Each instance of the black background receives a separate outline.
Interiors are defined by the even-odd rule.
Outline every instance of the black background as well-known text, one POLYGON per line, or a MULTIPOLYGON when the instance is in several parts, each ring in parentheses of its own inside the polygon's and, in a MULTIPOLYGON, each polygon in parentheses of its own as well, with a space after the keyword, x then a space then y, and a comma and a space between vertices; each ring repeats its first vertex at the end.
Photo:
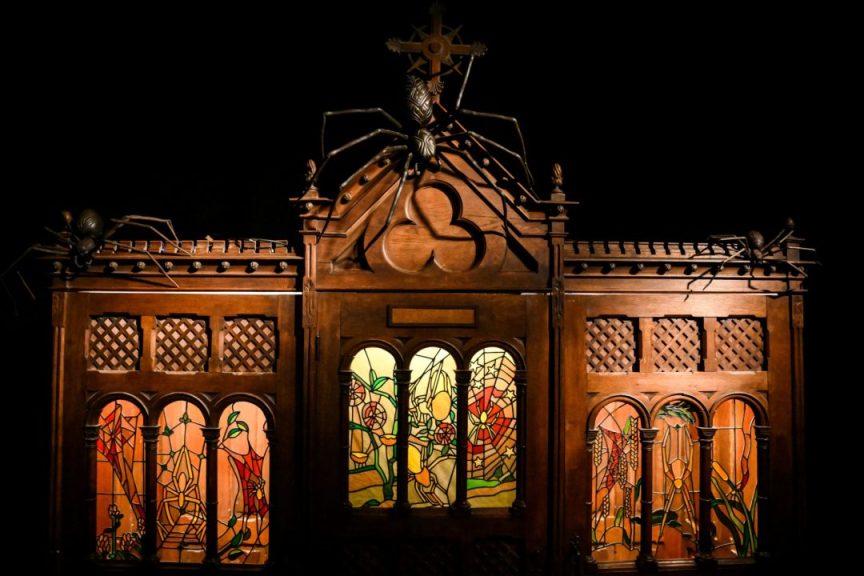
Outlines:
MULTIPOLYGON (((835 174, 844 157, 835 143, 839 84, 837 39, 826 15, 782 9, 733 13, 680 11, 637 13, 614 7, 602 14, 585 8, 486 1, 450 7, 444 23, 463 23, 462 39, 487 43, 489 54, 475 64, 464 106, 519 117, 541 194, 548 194, 551 163, 563 164, 567 196, 583 203, 571 213, 571 238, 691 240, 756 228, 773 235, 790 215, 826 265, 814 272, 808 297, 809 441, 816 448, 825 437, 831 405, 824 368, 829 363, 829 291, 840 189, 835 174)), ((47 240, 41 226, 60 227, 59 210, 94 207, 107 216, 143 214, 172 218, 181 238, 293 237, 298 224, 289 198, 301 192, 306 158, 317 157, 321 111, 381 105, 399 115, 407 60, 385 50, 386 38, 411 36, 410 25, 427 23, 425 3, 391 2, 337 6, 322 2, 303 6, 303 14, 176 9, 156 13, 99 8, 31 15, 18 22, 20 39, 7 57, 9 109, 7 206, 0 237, 3 266, 33 241, 47 240)), ((39 430, 32 452, 34 494, 43 494, 47 474, 50 341, 47 294, 41 292, 35 304, 22 303, 17 319, 6 305, 0 317, 13 338, 3 380, 6 387, 23 387, 39 430)), ((38 537, 23 545, 44 550, 45 504, 38 498, 15 500, 13 514, 32 523, 38 537)), ((813 472, 813 485, 829 485, 813 472)))

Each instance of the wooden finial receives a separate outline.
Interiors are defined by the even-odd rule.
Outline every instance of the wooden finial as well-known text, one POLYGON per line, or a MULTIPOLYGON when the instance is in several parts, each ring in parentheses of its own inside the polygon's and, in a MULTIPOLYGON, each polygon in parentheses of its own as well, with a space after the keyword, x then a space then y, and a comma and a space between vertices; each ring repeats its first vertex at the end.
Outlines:
POLYGON ((313 159, 308 159, 306 165, 307 169, 305 179, 307 183, 311 183, 317 171, 317 165, 313 159))
POLYGON ((554 163, 552 169, 552 183, 556 190, 554 191, 561 191, 557 189, 560 189, 563 185, 563 169, 559 163, 554 163))

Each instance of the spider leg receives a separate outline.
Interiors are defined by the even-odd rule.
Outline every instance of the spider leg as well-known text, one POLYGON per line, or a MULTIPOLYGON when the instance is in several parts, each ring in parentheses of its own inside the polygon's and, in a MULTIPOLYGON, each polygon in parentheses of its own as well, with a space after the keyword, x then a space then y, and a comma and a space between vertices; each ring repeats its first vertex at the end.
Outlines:
POLYGON ((772 240, 765 244, 763 248, 763 252, 767 254, 770 251, 776 248, 780 248, 785 241, 795 232, 791 229, 784 229, 779 232, 772 240))
POLYGON ((394 194, 394 198, 391 204, 386 221, 382 227, 370 240, 366 245, 367 249, 386 231, 391 223, 394 212, 405 183, 410 166, 413 159, 413 153, 409 152, 405 161, 398 186, 394 194))
POLYGON ((320 176, 331 159, 361 143, 365 142, 380 135, 388 135, 406 141, 409 139, 406 134, 392 130, 379 128, 367 134, 359 137, 351 141, 340 147, 333 150, 326 154, 322 163, 309 183, 308 189, 316 185, 320 176))
POLYGON ((159 237, 168 244, 174 247, 177 252, 190 257, 191 253, 182 248, 178 237, 170 219, 166 219, 140 215, 128 215, 118 219, 110 219, 115 225, 104 234, 104 239, 109 239, 121 228, 126 225, 148 229, 159 237), (164 224, 168 229, 172 237, 171 239, 148 222, 164 224))
POLYGON ((459 112, 461 108, 461 104, 464 92, 467 85, 473 64, 475 57, 474 53, 469 57, 469 61, 465 75, 464 74, 462 85, 460 89, 455 107, 455 112, 459 112))
POLYGON ((805 270, 797 265, 793 263, 788 261, 784 261, 785 264, 790 267, 797 272, 804 278, 808 278, 808 276, 805 270))
MULTIPOLYGON (((436 139, 446 140, 461 136, 469 136, 477 139, 484 143, 494 147, 518 160, 521 164, 524 170, 529 189, 534 193, 534 180, 527 163, 526 157, 510 149, 495 141, 476 132, 468 130, 447 135, 440 136, 436 139)), ((523 155, 525 149, 520 132, 518 133, 523 150, 523 155)), ((469 113, 470 111, 464 109, 463 113, 469 113)), ((485 113, 475 113, 481 115, 485 113)), ((518 123, 517 125, 517 133, 518 131, 518 123)), ((508 118, 502 116, 501 118, 508 118)))
MULTIPOLYGON (((727 257, 718 265, 716 267, 717 270, 723 267, 732 260, 736 258, 747 249, 745 248, 740 248, 740 249, 727 257)), ((714 266, 707 268, 707 269, 689 281, 686 286, 688 290, 692 284, 701 279, 707 274, 712 272, 715 268, 714 266)), ((712 276, 711 280, 707 283, 703 290, 707 289, 716 277, 716 271, 712 276)))
POLYGON ((137 253, 145 254, 156 266, 162 274, 175 288, 179 288, 179 285, 173 280, 165 269, 155 258, 149 251, 134 247, 120 244, 112 240, 104 240, 104 245, 126 250, 128 250, 137 253))
POLYGON ((321 156, 325 157, 325 145, 324 143, 327 118, 346 115, 371 114, 379 114, 383 116, 395 126, 398 130, 402 130, 403 126, 395 118, 382 108, 376 106, 375 108, 359 109, 350 109, 335 111, 325 111, 322 115, 321 142, 321 156))
POLYGON ((397 151, 403 151, 407 150, 407 145, 396 145, 394 146, 389 146, 385 148, 377 154, 369 161, 356 171, 344 181, 340 185, 339 189, 341 190, 351 181, 373 164, 390 154, 397 151))

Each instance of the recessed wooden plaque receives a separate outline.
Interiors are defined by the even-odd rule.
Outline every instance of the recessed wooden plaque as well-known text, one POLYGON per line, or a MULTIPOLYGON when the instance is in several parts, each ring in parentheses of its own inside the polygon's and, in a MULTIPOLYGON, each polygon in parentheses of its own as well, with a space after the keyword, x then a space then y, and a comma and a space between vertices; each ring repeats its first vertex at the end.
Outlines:
POLYGON ((411 326, 421 327, 446 326, 476 327, 476 309, 472 307, 453 308, 433 307, 388 307, 388 325, 392 327, 411 326))

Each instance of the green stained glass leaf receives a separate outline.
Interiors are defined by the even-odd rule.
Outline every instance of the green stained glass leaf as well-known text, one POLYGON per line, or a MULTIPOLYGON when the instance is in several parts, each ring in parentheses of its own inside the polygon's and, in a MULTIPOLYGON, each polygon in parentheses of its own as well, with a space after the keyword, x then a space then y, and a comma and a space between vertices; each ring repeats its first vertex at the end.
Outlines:
POLYGON ((629 435, 629 434, 631 430, 633 417, 628 416, 626 420, 625 425, 623 431, 624 436, 629 435))
POLYGON ((370 385, 372 385, 374 390, 374 384, 377 379, 378 379, 378 375, 374 369, 370 368, 369 377, 369 381, 370 385))
POLYGON ((240 429, 247 432, 249 431, 249 427, 247 423, 244 421, 237 421, 236 426, 240 429))
POLYGON ((372 390, 375 391, 379 390, 389 379, 389 378, 385 376, 381 376, 376 378, 372 383, 372 390))
POLYGON ((622 527, 625 513, 623 505, 617 509, 614 521, 614 527, 622 527))
POLYGON ((622 532, 622 538, 625 545, 629 547, 631 544, 631 539, 627 531, 625 530, 623 531, 622 532))
POLYGON ((239 428, 235 428, 228 432, 228 438, 235 438, 240 435, 243 431, 239 428))
POLYGON ((230 551, 227 556, 229 560, 234 560, 243 555, 244 553, 243 551, 239 549, 235 549, 230 551))
POLYGON ((228 520, 227 525, 228 529, 233 528, 237 521, 237 519, 236 515, 232 515, 232 517, 228 520))
POLYGON ((173 434, 173 430, 170 429, 167 424, 166 424, 161 434, 167 437, 169 437, 173 434))
POLYGON ((237 532, 232 539, 230 543, 230 547, 237 547, 242 543, 244 534, 243 532, 237 532))
POLYGON ((251 538, 251 529, 247 527, 243 533, 243 541, 245 541, 251 538))
POLYGON ((238 417, 240 413, 239 411, 233 411, 229 416, 227 422, 228 424, 232 424, 238 417))
POLYGON ((642 478, 640 477, 635 484, 634 489, 634 501, 638 502, 641 494, 642 484, 642 478))

